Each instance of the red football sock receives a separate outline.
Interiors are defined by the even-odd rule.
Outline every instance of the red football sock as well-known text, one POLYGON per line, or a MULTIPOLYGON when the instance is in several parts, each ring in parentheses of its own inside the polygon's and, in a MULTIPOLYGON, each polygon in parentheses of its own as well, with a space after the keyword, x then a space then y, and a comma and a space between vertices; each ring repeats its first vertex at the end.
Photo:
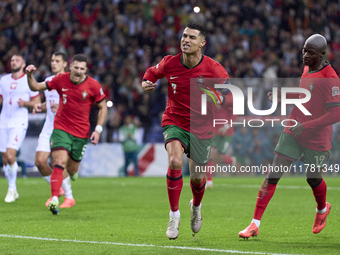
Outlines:
POLYGON ((63 178, 63 172, 64 168, 63 167, 58 165, 54 165, 51 176, 51 190, 52 196, 57 196, 58 198, 60 188, 62 184, 63 178))
POLYGON ((227 164, 232 164, 233 162, 232 158, 228 155, 225 155, 224 159, 224 163, 227 164))
POLYGON ((213 179, 213 172, 212 172, 207 169, 210 169, 212 165, 213 166, 214 166, 214 162, 211 160, 210 160, 207 165, 206 168, 206 176, 208 181, 212 181, 213 179))
POLYGON ((326 206, 326 200, 327 186, 323 178, 321 182, 317 187, 312 187, 314 198, 315 196, 315 200, 317 203, 317 209, 320 210, 324 209, 326 206))
POLYGON ((259 220, 261 220, 263 214, 269 202, 274 194, 277 184, 271 184, 266 182, 266 179, 262 184, 260 189, 258 193, 258 196, 255 208, 254 217, 252 218, 259 220))
POLYGON ((192 190, 193 198, 193 205, 195 206, 199 206, 202 200, 204 193, 205 189, 206 179, 204 178, 202 182, 199 184, 195 183, 192 181, 190 181, 190 185, 192 190))
POLYGON ((177 211, 179 208, 179 201, 180 195, 183 185, 182 170, 175 170, 168 167, 167 176, 167 186, 169 202, 170 202, 170 207, 171 211, 177 211))

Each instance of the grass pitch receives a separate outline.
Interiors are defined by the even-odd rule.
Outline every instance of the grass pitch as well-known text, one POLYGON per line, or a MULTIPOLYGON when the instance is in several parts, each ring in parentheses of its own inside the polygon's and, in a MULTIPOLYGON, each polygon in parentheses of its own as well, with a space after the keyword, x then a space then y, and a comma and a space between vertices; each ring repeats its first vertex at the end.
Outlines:
POLYGON ((194 238, 190 229, 190 215, 189 202, 192 197, 188 178, 184 178, 184 185, 180 200, 181 224, 178 240, 168 240, 165 234, 168 220, 169 209, 165 178, 97 178, 79 179, 72 183, 76 206, 72 208, 60 209, 59 216, 52 215, 44 205, 50 194, 49 187, 42 178, 18 179, 17 185, 20 198, 14 203, 8 204, 3 201, 7 191, 7 182, 3 177, 0 181, 0 254, 340 254, 340 243, 336 233, 340 226, 339 217, 339 198, 340 186, 338 178, 325 178, 328 188, 327 201, 331 203, 332 207, 325 229, 315 236, 312 232, 316 204, 312 192, 304 178, 283 178, 280 182, 275 194, 262 219, 259 236, 245 240, 238 238, 238 232, 248 226, 252 218, 258 190, 264 178, 214 178, 214 188, 206 191, 202 204, 203 225, 201 230, 194 238))

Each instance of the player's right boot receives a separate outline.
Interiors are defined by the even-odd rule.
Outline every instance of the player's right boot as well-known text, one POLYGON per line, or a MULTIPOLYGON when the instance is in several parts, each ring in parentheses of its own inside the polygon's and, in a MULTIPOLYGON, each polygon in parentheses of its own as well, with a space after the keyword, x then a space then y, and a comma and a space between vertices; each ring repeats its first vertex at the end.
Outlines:
POLYGON ((48 208, 52 213, 52 214, 57 215, 59 212, 59 202, 53 200, 49 203, 48 208))
POLYGON ((19 195, 17 191, 9 188, 6 196, 4 200, 4 201, 8 203, 15 202, 19 197, 19 195))
POLYGON ((173 240, 177 238, 179 234, 180 218, 178 217, 170 217, 170 220, 168 224, 166 233, 167 237, 171 240, 173 240))
POLYGON ((198 233, 200 230, 202 225, 202 221, 201 210, 198 208, 194 210, 193 205, 193 198, 190 202, 191 216, 191 229, 193 232, 194 233, 198 233))
POLYGON ((247 238, 247 239, 252 236, 254 237, 254 236, 256 237, 259 233, 259 229, 254 222, 250 224, 247 228, 242 231, 239 232, 239 237, 243 238, 247 238))
POLYGON ((314 234, 316 234, 318 233, 325 227, 327 218, 330 211, 331 207, 330 203, 326 202, 326 212, 322 213, 323 214, 316 212, 315 220, 313 226, 313 230, 312 230, 314 234))

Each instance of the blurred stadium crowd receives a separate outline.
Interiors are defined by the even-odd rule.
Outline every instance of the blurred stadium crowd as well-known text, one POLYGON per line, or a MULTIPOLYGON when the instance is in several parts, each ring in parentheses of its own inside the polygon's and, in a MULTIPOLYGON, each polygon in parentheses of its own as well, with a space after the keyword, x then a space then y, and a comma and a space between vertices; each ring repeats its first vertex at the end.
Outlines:
MULTIPOLYGON (((5 0, 0 2, 0 75, 10 72, 10 57, 16 53, 22 53, 28 62, 39 67, 35 77, 41 81, 51 75, 49 62, 53 51, 64 51, 71 57, 79 52, 89 56, 88 73, 102 84, 108 101, 113 101, 106 127, 108 132, 103 141, 114 142, 118 138, 115 134, 127 115, 135 115, 135 122, 144 129, 144 142, 162 142, 163 138, 160 123, 161 114, 165 108, 167 92, 167 80, 161 80, 154 94, 147 94, 142 91, 140 83, 146 69, 158 63, 164 55, 180 53, 179 42, 183 29, 189 20, 204 24, 208 31, 207 42, 203 53, 222 63, 232 78, 275 78, 300 77, 303 67, 301 51, 305 39, 313 33, 323 34, 329 42, 327 57, 336 71, 340 74, 340 2, 329 0, 256 0, 237 1, 233 0, 166 0, 162 1, 148 0, 113 0, 109 1, 99 0, 94 1, 60 0, 56 1, 46 0, 5 0), (200 7, 200 13, 192 12, 195 5, 200 7)), ((250 130, 246 131, 253 137, 253 153, 258 153, 261 148, 268 148, 272 136, 264 135, 265 129, 256 135, 250 130)), ((259 93, 265 96, 269 88, 259 84, 259 93)))

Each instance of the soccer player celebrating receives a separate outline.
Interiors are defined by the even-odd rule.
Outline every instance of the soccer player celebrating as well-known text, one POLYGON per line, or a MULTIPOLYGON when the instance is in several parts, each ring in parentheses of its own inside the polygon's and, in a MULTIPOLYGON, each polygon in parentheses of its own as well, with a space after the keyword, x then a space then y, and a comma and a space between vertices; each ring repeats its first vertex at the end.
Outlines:
POLYGON ((167 227, 166 234, 169 239, 174 239, 178 238, 180 221, 179 200, 183 184, 182 173, 182 157, 185 152, 190 159, 189 166, 191 176, 190 182, 193 198, 190 202, 191 214, 191 228, 194 233, 198 233, 202 225, 201 208, 201 201, 203 197, 205 188, 205 182, 204 173, 199 173, 195 172, 195 166, 204 166, 208 163, 213 134, 212 126, 213 112, 209 104, 208 109, 207 118, 204 118, 198 110, 201 102, 195 97, 193 101, 190 96, 192 92, 190 79, 196 81, 202 81, 206 78, 224 78, 224 81, 229 78, 228 74, 224 68, 217 62, 206 56, 202 55, 201 50, 206 43, 206 31, 201 25, 195 24, 188 24, 188 26, 184 29, 180 43, 182 53, 175 56, 166 56, 155 66, 148 69, 143 78, 142 87, 148 93, 152 93, 157 85, 155 82, 159 79, 166 77, 169 83, 168 88, 168 98, 167 105, 162 120, 162 126, 164 130, 165 149, 167 150, 169 166, 167 172, 167 184, 168 196, 170 204, 170 220, 167 227))
POLYGON ((26 66, 24 58, 20 55, 14 55, 11 59, 11 67, 12 73, 2 77, 0 81, 0 104, 3 103, 3 107, 0 117, 0 151, 2 156, 4 173, 8 181, 9 186, 7 194, 5 198, 5 202, 13 202, 20 197, 16 188, 16 182, 18 166, 16 159, 17 152, 21 146, 26 134, 28 123, 28 111, 27 107, 31 107, 40 102, 39 93, 31 91, 27 83, 27 79, 23 69, 26 66))
MULTIPOLYGON (((46 111, 46 119, 42 130, 39 136, 37 148, 36 149, 35 164, 45 180, 50 184, 51 180, 52 169, 47 163, 48 158, 51 154, 50 145, 50 137, 52 133, 53 129, 53 123, 55 114, 55 110, 52 110, 52 107, 56 107, 59 103, 59 93, 55 90, 50 91, 46 90, 44 92, 46 101, 43 104, 39 103, 34 106, 34 110, 37 112, 46 111)), ((51 62, 51 66, 53 75, 45 79, 45 81, 51 81, 53 77, 54 77, 60 74, 65 73, 65 69, 67 66, 67 62, 68 58, 66 54, 62 52, 56 52, 52 55, 51 62)), ((65 168, 63 172, 63 177, 62 188, 60 189, 59 196, 65 194, 65 198, 64 202, 60 206, 60 208, 67 208, 75 206, 75 201, 72 194, 70 179, 65 168)), ((50 197, 45 204, 46 208, 51 201, 53 197, 50 197)))
POLYGON ((96 145, 99 140, 100 134, 107 115, 107 108, 103 91, 100 84, 95 80, 86 74, 87 68, 87 59, 85 55, 78 54, 73 57, 70 67, 70 72, 60 74, 49 81, 38 83, 32 75, 36 69, 35 65, 30 65, 26 68, 26 72, 30 88, 35 91, 48 89, 51 90, 56 89, 60 98, 58 110, 54 120, 54 128, 50 140, 52 159, 51 189, 52 199, 48 206, 49 210, 54 214, 59 214, 59 204, 58 195, 63 179, 63 170, 66 168, 71 177, 76 174, 88 142, 90 128, 89 117, 91 107, 93 103, 97 104, 99 108, 97 125, 90 138, 92 144, 96 145))
MULTIPOLYGON (((311 99, 303 105, 312 115, 304 115, 300 109, 295 106, 288 119, 294 119, 298 123, 295 127, 285 128, 274 151, 273 167, 278 166, 290 167, 291 164, 302 156, 301 160, 307 165, 307 181, 311 188, 317 204, 316 213, 312 231, 316 234, 320 232, 326 225, 326 220, 331 208, 330 204, 326 202, 326 196, 327 186, 320 173, 326 165, 329 153, 327 152, 331 149, 332 125, 340 120, 340 105, 339 80, 337 75, 329 63, 322 59, 326 52, 327 42, 323 36, 315 33, 306 40, 302 51, 303 61, 305 65, 303 73, 301 77, 300 87, 311 91, 311 99)), ((270 171, 266 177, 259 190, 253 219, 248 227, 239 233, 240 237, 247 238, 258 235, 261 218, 267 206, 275 191, 276 186, 283 174, 270 171)), ((299 94, 293 94, 290 98, 299 98, 299 94)), ((269 93, 270 98, 272 99, 272 93, 269 93)), ((287 125, 295 125, 292 122, 287 125)))

